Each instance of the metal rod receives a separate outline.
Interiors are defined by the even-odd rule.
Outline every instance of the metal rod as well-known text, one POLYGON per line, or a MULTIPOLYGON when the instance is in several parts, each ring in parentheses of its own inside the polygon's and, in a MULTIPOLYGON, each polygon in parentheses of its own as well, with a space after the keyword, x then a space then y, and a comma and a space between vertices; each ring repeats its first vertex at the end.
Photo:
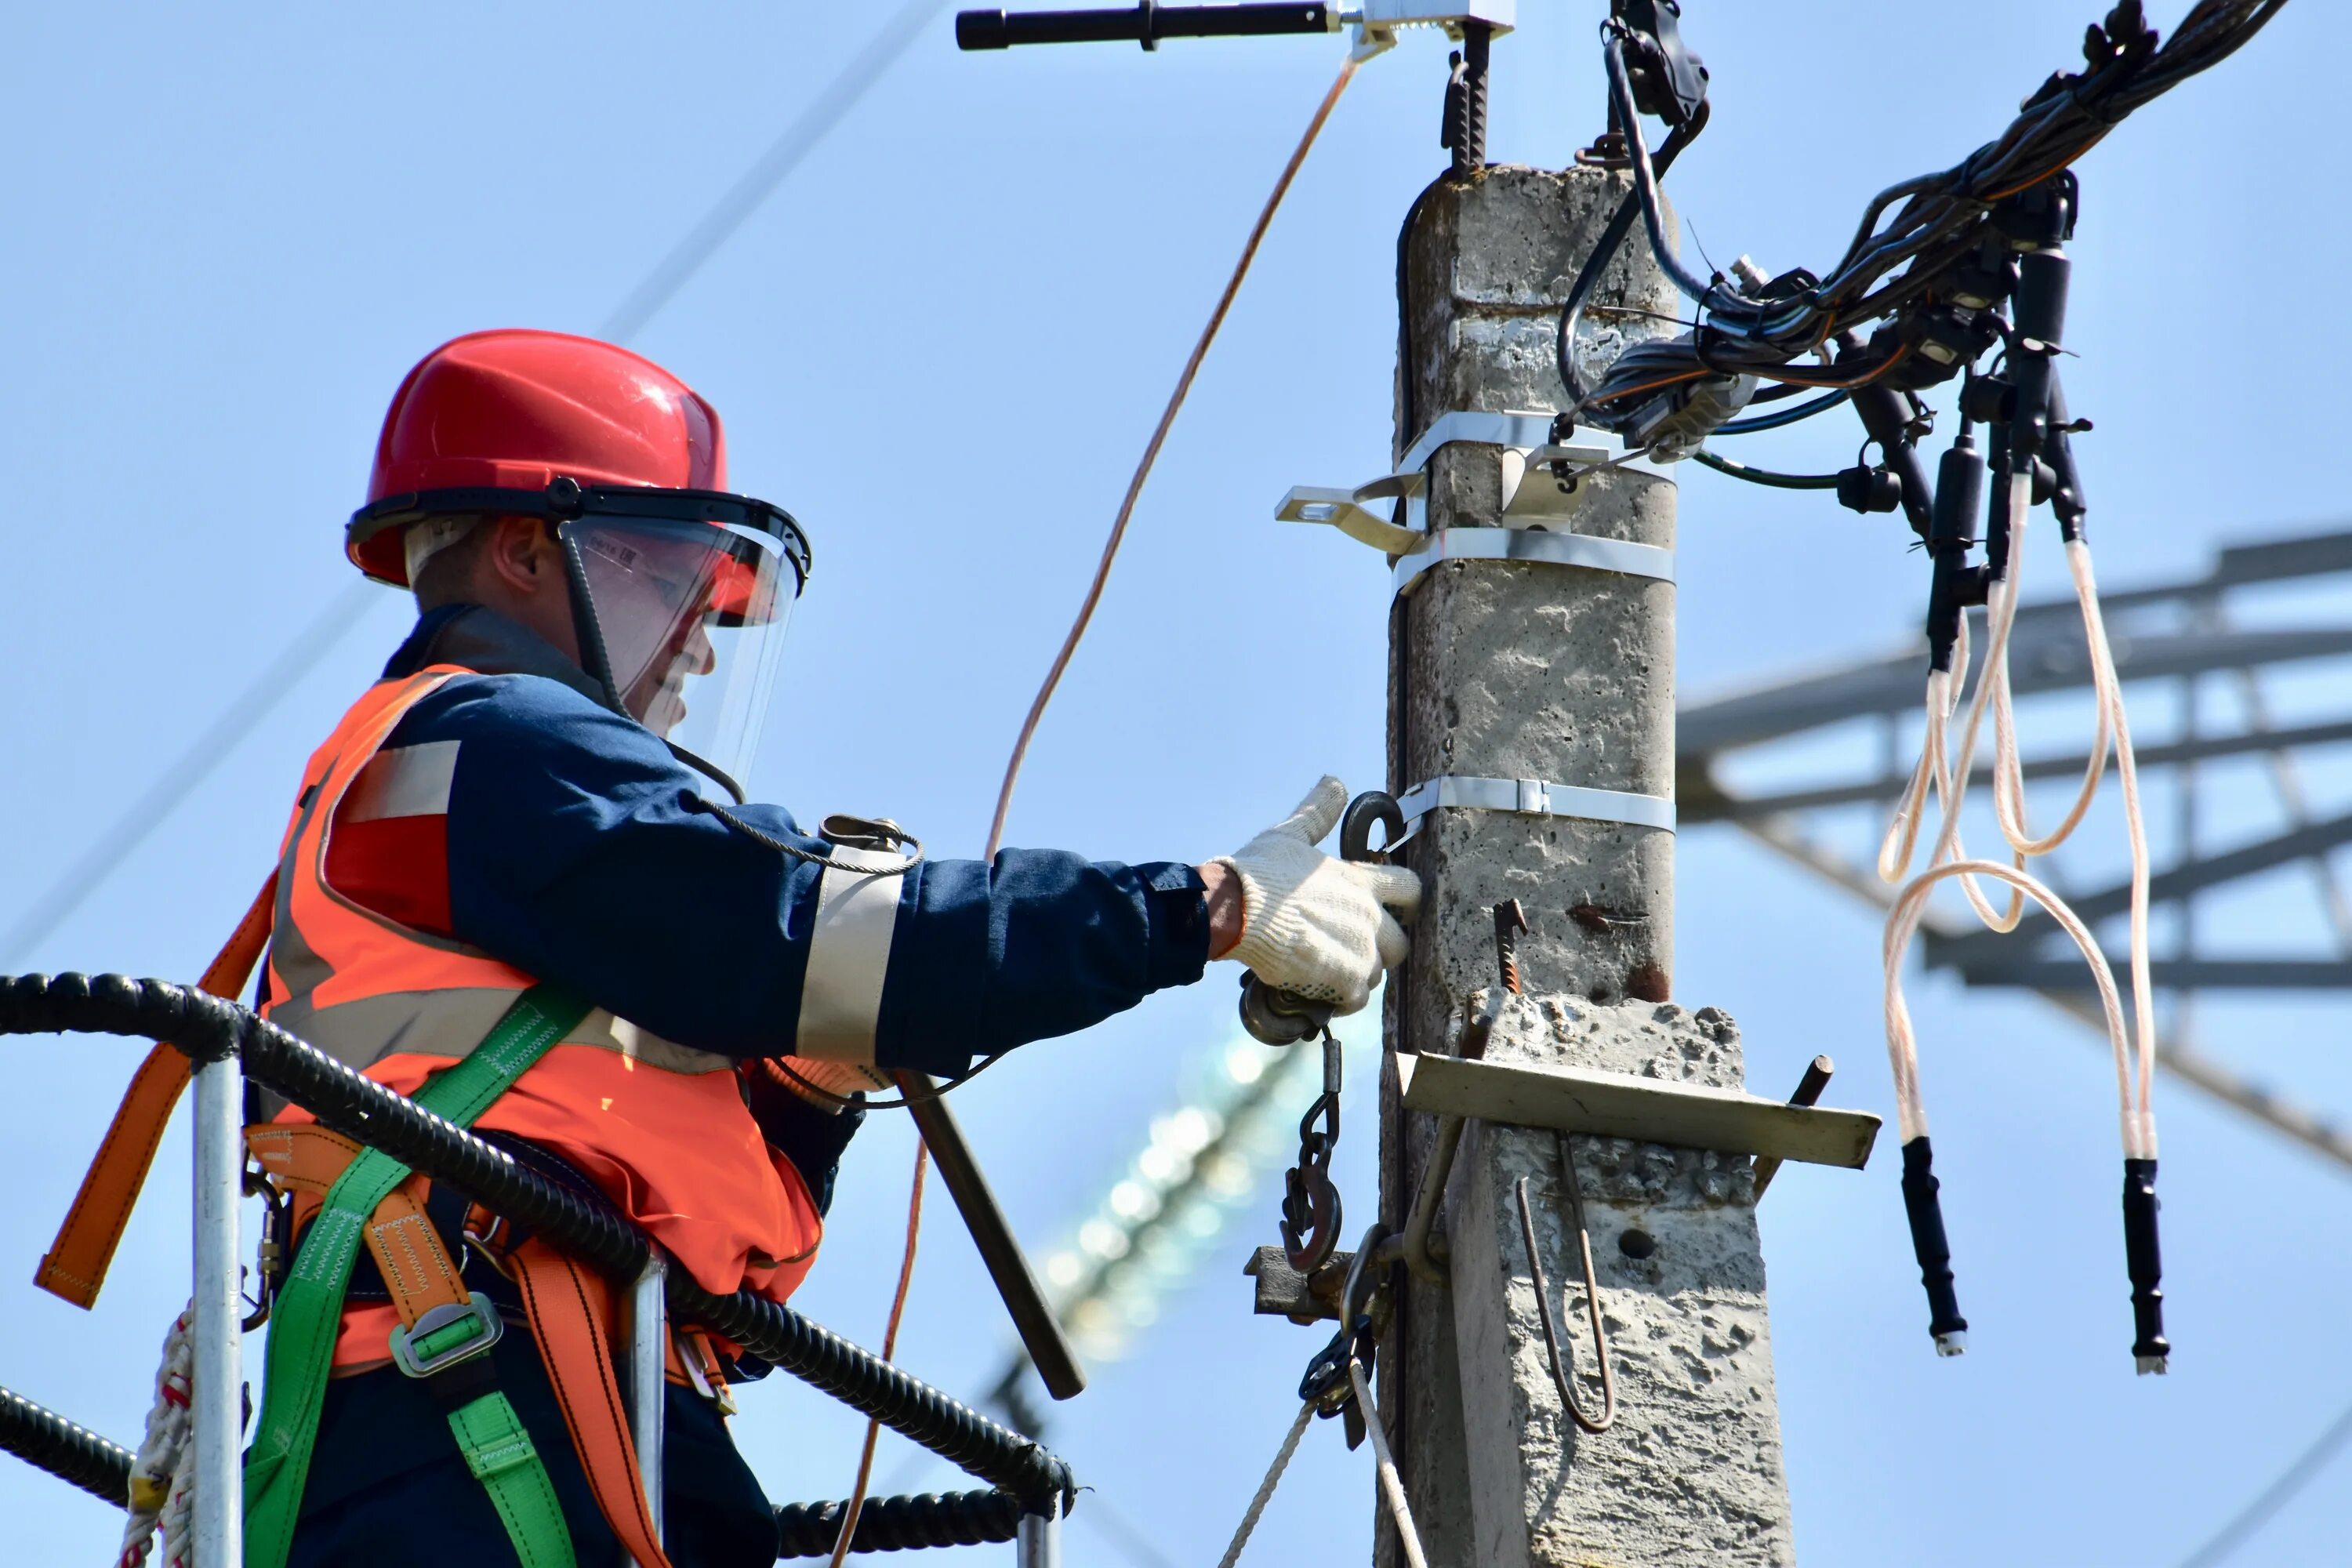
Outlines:
POLYGON ((957 46, 964 51, 1002 49, 1015 46, 1064 43, 1135 42, 1150 50, 1162 39, 1181 37, 1254 37, 1333 32, 1339 26, 1328 5, 1320 3, 1237 4, 1162 6, 1149 1, 1119 8, 1005 13, 1003 9, 965 10, 956 16, 957 46))
MULTIPOLYGON (((1833 1060, 1827 1055, 1818 1055, 1809 1064, 1795 1092, 1790 1096, 1790 1104, 1804 1106, 1817 1105, 1834 1071, 1833 1060)), ((1754 1197, 1759 1201, 1783 1162, 1780 1158, 1759 1157, 1754 1163, 1754 1197)))
POLYGON ((633 1442, 656 1544, 663 1540, 667 1330, 663 1258, 658 1248, 651 1248, 645 1268, 631 1289, 629 1302, 628 1393, 633 1442))
POLYGON ((899 1072, 892 1075, 909 1102, 909 1111, 967 1227, 1042 1382, 1055 1400, 1067 1400, 1085 1389, 1086 1375, 1046 1298, 935 1080, 921 1073, 899 1072))
POLYGON ((239 1210, 243 1194, 243 1080, 239 1060, 235 1056, 199 1064, 194 1071, 194 1120, 193 1439, 194 1446, 194 1553, 195 1568, 236 1568, 243 1562, 241 1323, 239 1210))
POLYGON ((1060 1568, 1060 1510, 1057 1500, 1047 1514, 1024 1514, 1020 1521, 1016 1539, 1016 1562, 1020 1568, 1060 1568))
POLYGON ((1432 1251, 1433 1229, 1435 1215, 1462 1138, 1465 1120, 1459 1116, 1442 1116, 1436 1132, 1402 1241, 1402 1258, 1415 1276, 1432 1284, 1444 1284, 1449 1276, 1432 1251))

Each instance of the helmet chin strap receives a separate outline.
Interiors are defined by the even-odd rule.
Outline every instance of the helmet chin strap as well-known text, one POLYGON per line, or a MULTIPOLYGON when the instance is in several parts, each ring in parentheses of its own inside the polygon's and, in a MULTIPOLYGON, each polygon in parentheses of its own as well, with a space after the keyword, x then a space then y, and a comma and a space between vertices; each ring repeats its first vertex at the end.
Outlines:
MULTIPOLYGON (((604 691, 605 705, 614 712, 643 727, 642 721, 626 708, 613 674, 605 640, 588 584, 577 538, 558 524, 555 534, 562 548, 574 627, 584 668, 604 691)), ((665 736, 656 736, 677 760, 724 787, 735 805, 744 805, 747 799, 740 784, 726 772, 665 736)))

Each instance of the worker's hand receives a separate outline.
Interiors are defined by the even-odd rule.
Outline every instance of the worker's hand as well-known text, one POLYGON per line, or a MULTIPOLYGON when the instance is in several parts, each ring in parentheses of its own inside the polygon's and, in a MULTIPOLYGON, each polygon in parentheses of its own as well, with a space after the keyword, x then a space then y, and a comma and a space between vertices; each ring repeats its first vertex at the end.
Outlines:
POLYGON ((1229 868, 1240 883, 1244 916, 1240 939, 1226 952, 1270 986, 1333 1005, 1341 1015, 1362 1009, 1383 971, 1404 960, 1411 945, 1400 921, 1410 921, 1419 909, 1420 879, 1405 868, 1346 862, 1321 853, 1315 846, 1336 826, 1349 798, 1340 780, 1326 775, 1287 818, 1257 836, 1240 850, 1212 864, 1229 868))

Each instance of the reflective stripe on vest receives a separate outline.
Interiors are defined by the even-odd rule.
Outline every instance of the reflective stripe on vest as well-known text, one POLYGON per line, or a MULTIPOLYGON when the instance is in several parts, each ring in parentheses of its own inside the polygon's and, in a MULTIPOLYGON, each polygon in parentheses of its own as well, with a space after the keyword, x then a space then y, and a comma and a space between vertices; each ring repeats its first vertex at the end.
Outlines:
MULTIPOLYGON (((281 852, 277 915, 270 952, 273 999, 263 1010, 277 1023, 359 1071, 402 1051, 460 1058, 482 1038, 532 977, 466 944, 399 924, 345 898, 327 882, 324 867, 335 823, 446 813, 459 742, 443 742, 384 751, 382 745, 411 707, 463 670, 438 665, 405 681, 383 681, 362 699, 313 759, 281 852)), ((562 1042, 612 1050, 674 1073, 731 1070, 732 1059, 674 1044, 597 1008, 562 1042)))
MULTIPOLYGON (((404 1093, 415 1094, 433 1071, 467 1055, 535 977, 467 944, 403 924, 342 896, 327 882, 328 846, 336 822, 446 813, 459 761, 457 742, 386 748, 383 744, 410 709, 467 669, 438 664, 410 678, 382 681, 363 695, 312 757, 282 843, 266 1016, 340 1060, 404 1093)), ((823 1227, 801 1174, 766 1145, 745 1106, 732 1058, 680 1046, 598 1008, 586 1016, 485 1115, 479 1126, 531 1139, 571 1162, 650 1230, 705 1289, 724 1292, 749 1286, 782 1300, 806 1272, 823 1227)), ((790 1042, 791 1020, 780 1020, 778 1046, 790 1042)))

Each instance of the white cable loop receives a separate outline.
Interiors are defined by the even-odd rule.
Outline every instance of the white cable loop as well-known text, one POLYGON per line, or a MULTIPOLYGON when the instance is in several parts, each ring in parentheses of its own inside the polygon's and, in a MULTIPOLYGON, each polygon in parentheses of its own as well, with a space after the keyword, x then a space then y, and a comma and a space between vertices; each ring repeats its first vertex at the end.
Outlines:
POLYGON ((2102 675, 2098 651, 2105 639, 2090 629, 2099 621, 2087 544, 2077 539, 2065 543, 2068 563, 2082 612, 2092 660, 2097 710, 2095 735, 2083 782, 2072 808, 2050 834, 2035 838, 2027 825, 2021 764, 2015 734, 2011 690, 2005 661, 1994 700, 1996 761, 1993 781, 1995 807, 2005 838, 2019 855, 2029 858, 2046 856, 2063 844, 2084 818, 2102 784, 2112 746, 2108 682, 2102 675))
MULTIPOLYGON (((2017 570, 2032 502, 2030 479, 2011 475, 2008 497, 2012 570, 1987 595, 1990 647, 1962 730, 1957 757, 1947 760, 1947 724, 1954 705, 1953 674, 1933 670, 1927 687, 1927 729, 1921 757, 1880 848, 1879 871, 1890 882, 1904 875, 1913 856, 1928 781, 1936 784, 1944 818, 1926 870, 1904 886, 1889 913, 1884 942, 1886 1027, 1902 1140, 1906 1143, 1927 1132, 1914 1027, 1901 987, 1901 969, 1936 882, 1958 879, 1979 917, 1998 931, 2016 928, 2028 898, 2044 909, 2074 942, 2092 969, 2116 1063, 2122 1143, 2126 1158, 2156 1159, 2157 1143, 2151 1102, 2155 1047, 2147 933, 2148 858, 2135 756, 2113 655, 2098 602, 2089 548, 2077 539, 2066 548, 2084 621, 2099 715, 2092 758, 2074 806, 2053 833, 2036 840, 2025 826, 2021 767, 2016 749, 2007 658, 2019 598, 2017 570), (2095 796, 2111 748, 2122 783, 2132 865, 2130 952, 2133 1010, 2128 1030, 2113 973, 2093 931, 2058 895, 2022 869, 2028 857, 2047 853, 2074 832, 2095 796), (1966 858, 1958 822, 1987 707, 1995 718, 1994 804, 2014 865, 1966 858), (1974 886, 1980 876, 2011 887, 2011 910, 1998 917, 1974 886)), ((1953 665, 1967 670, 1966 620, 1953 665)))
MULTIPOLYGON (((1972 765, 1973 751, 1990 690, 2006 688, 2006 646, 2016 603, 2013 572, 2011 581, 1993 584, 1988 596, 1990 646, 1963 731, 1962 759, 1956 777, 1948 754, 1949 721, 1970 661, 1970 639, 1966 616, 1960 618, 1950 671, 1931 668, 1927 685, 1926 726, 1921 757, 1881 846, 1877 870, 1883 881, 1899 882, 1908 872, 1924 812, 1926 789, 1932 779, 1944 822, 1928 864, 1967 858, 1958 829, 1958 811, 1972 765)), ((1972 877, 1963 877, 1959 884, 1973 910, 1987 927, 2000 933, 2014 930, 2025 912, 2023 896, 2012 891, 2008 910, 1997 913, 1972 877)), ((2024 856, 2014 858, 2013 868, 2022 870, 2024 856)))

